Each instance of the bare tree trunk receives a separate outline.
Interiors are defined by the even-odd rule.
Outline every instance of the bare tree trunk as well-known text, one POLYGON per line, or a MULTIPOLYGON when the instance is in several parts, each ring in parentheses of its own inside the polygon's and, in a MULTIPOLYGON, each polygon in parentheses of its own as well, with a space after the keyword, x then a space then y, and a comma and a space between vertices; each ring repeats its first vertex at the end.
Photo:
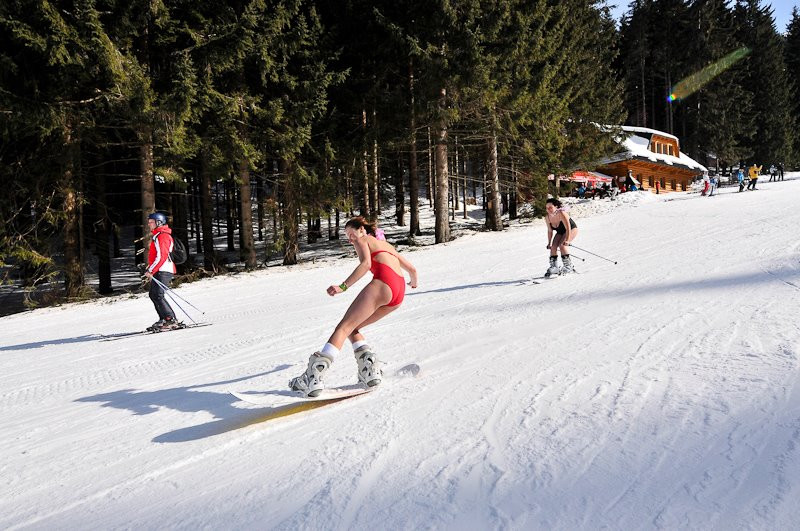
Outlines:
POLYGON ((474 167, 470 162, 469 155, 469 151, 465 151, 465 157, 466 165, 470 167, 473 171, 471 173, 471 195, 474 200, 477 206, 477 179, 475 174, 474 167))
POLYGON ((645 91, 645 62, 643 56, 639 62, 639 66, 641 78, 640 82, 641 98, 641 112, 639 116, 640 120, 637 125, 641 127, 648 127, 647 118, 646 89, 645 91))
POLYGON ((247 160, 242 160, 239 167, 240 189, 241 221, 241 228, 240 226, 242 244, 241 249, 241 255, 247 269, 255 269, 257 265, 257 261, 254 243, 253 232, 251 190, 249 164, 247 160))
MULTIPOLYGON (((335 230, 331 230, 330 225, 330 210, 328 210, 329 214, 328 218, 329 220, 329 231, 328 240, 339 240, 340 218, 340 210, 339 205, 341 201, 341 173, 339 172, 333 179, 335 183, 335 193, 336 203, 334 207, 335 213, 335 230)), ((329 180, 332 178, 332 174, 329 161, 326 154, 325 163, 325 173, 329 180)))
POLYGON ((458 137, 455 137, 454 154, 453 186, 453 218, 455 215, 455 211, 460 208, 459 203, 459 187, 460 183, 459 178, 459 170, 458 137))
POLYGON ((499 185, 497 138, 493 133, 489 139, 488 149, 489 153, 489 167, 487 179, 487 186, 489 195, 487 204, 486 221, 486 227, 491 230, 496 231, 500 231, 503 229, 502 224, 499 185))
POLYGON ((370 175, 368 166, 367 135, 367 116, 366 109, 362 107, 362 128, 364 139, 364 145, 362 163, 363 180, 362 201, 361 215, 367 218, 371 217, 372 207, 370 204, 370 175))
MULTIPOLYGON (((188 184, 172 182, 171 187, 171 202, 172 220, 170 225, 172 229, 172 235, 175 240, 180 240, 186 247, 188 253, 188 232, 187 228, 188 218, 188 199, 187 190, 188 184)), ((184 264, 176 264, 177 272, 182 273, 191 265, 188 261, 184 264)))
POLYGON ((398 148, 397 157, 397 173, 395 181, 396 221, 398 226, 405 226, 405 190, 404 181, 403 158, 399 149, 398 148))
POLYGON ((66 157, 61 182, 60 190, 63 197, 63 209, 65 218, 64 235, 64 284, 66 297, 75 297, 79 295, 84 285, 83 258, 83 247, 81 226, 82 210, 80 174, 78 170, 79 146, 78 140, 74 136, 74 131, 68 126, 65 131, 65 143, 66 157))
POLYGON ((409 84, 410 110, 409 115, 410 119, 409 156, 409 184, 410 206, 410 228, 409 232, 412 237, 420 235, 419 212, 419 182, 416 139, 416 126, 413 58, 409 56, 409 84))
POLYGON ((143 252, 137 255, 136 263, 145 263, 151 237, 151 233, 148 223, 148 216, 155 211, 154 168, 153 155, 152 132, 147 128, 141 132, 142 143, 140 147, 140 179, 141 183, 142 229, 141 248, 143 252))
MULTIPOLYGON (((666 108, 667 116, 667 132, 674 135, 674 123, 673 116, 672 99, 667 97, 667 110, 666 108)), ((667 95, 669 95, 672 86, 671 77, 671 70, 666 73, 666 85, 665 90, 667 95)))
POLYGON ((353 181, 354 174, 357 161, 354 159, 351 166, 352 171, 347 171, 345 175, 345 197, 347 198, 348 214, 351 218, 354 213, 353 208, 355 204, 356 200, 353 181))
POLYGON ((200 211, 201 217, 203 245, 204 265, 205 270, 210 271, 216 271, 216 262, 214 252, 213 218, 212 197, 212 181, 208 165, 207 155, 204 153, 201 157, 201 163, 200 174, 201 207, 200 211))
POLYGON ((417 167, 417 126, 416 111, 414 99, 414 62, 413 58, 409 57, 408 62, 408 90, 411 102, 409 107, 410 127, 408 163, 408 190, 410 202, 411 214, 409 233, 412 236, 418 236, 422 234, 419 229, 419 175, 417 167))
POLYGON ((446 88, 442 88, 440 92, 439 109, 440 114, 437 125, 437 143, 435 148, 436 162, 436 186, 435 209, 435 243, 448 242, 451 238, 448 215, 448 197, 449 193, 448 180, 448 151, 447 147, 448 135, 448 128, 444 113, 446 106, 446 88))
POLYGON ((373 107, 372 117, 373 115, 372 125, 373 145, 372 156, 373 160, 372 169, 372 185, 370 201, 371 203, 371 220, 376 221, 381 211, 380 198, 380 171, 378 154, 377 127, 377 117, 375 108, 373 107))
POLYGON ((463 217, 463 219, 468 219, 467 210, 467 186, 468 188, 467 174, 466 151, 465 153, 464 170, 463 174, 464 176, 462 190, 463 217))
POLYGON ((262 176, 257 176, 257 188, 256 192, 257 210, 258 234, 258 241, 264 241, 265 221, 265 211, 264 204, 265 198, 263 180, 262 176))
POLYGON ((434 207, 435 196, 433 180, 434 163, 433 162, 433 147, 430 127, 427 128, 428 138, 428 175, 427 198, 429 201, 429 206, 434 207))
POLYGON ((95 232, 96 236, 95 241, 95 247, 98 258, 98 275, 99 283, 98 290, 100 294, 109 294, 113 292, 111 277, 110 247, 109 243, 110 233, 110 221, 107 206, 105 175, 101 172, 97 172, 95 176, 95 193, 96 213, 95 232))
POLYGON ((223 187, 225 198, 226 222, 226 231, 227 251, 235 251, 235 243, 234 243, 236 223, 235 222, 236 215, 235 194, 233 185, 229 177, 223 183, 223 187))
MULTIPOLYGON (((216 236, 219 236, 221 233, 221 224, 222 216, 220 204, 220 196, 222 195, 219 191, 219 183, 216 179, 212 183, 213 190, 214 206, 214 216, 216 232, 216 236)), ((225 190, 223 182, 223 195, 225 190)))
POLYGON ((193 177, 191 182, 192 190, 192 202, 194 205, 195 214, 194 225, 195 253, 199 254, 203 253, 203 247, 202 236, 203 230, 201 229, 203 216, 201 211, 202 199, 202 187, 201 183, 202 179, 197 172, 193 177))
POLYGON ((483 184, 482 195, 482 208, 485 212, 488 210, 487 199, 487 171, 488 163, 484 160, 481 165, 482 179, 483 184))
POLYGON ((515 167, 515 162, 512 156, 511 163, 511 188, 509 192, 509 220, 517 219, 518 216, 517 211, 518 198, 517 185, 517 177, 515 167))
POLYGON ((292 265, 297 264, 297 256, 299 252, 299 229, 297 216, 298 206, 298 199, 295 187, 293 174, 294 170, 292 162, 284 158, 281 161, 281 172, 283 176, 283 220, 284 242, 284 254, 283 265, 292 265))

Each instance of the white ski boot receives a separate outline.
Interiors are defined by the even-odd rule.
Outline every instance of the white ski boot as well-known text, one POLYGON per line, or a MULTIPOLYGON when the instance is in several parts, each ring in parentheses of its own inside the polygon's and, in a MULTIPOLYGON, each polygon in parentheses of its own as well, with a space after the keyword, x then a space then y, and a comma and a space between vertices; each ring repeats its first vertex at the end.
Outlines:
POLYGON ((354 355, 356 359, 358 367, 358 380, 362 383, 369 387, 373 387, 379 385, 382 379, 382 372, 380 368, 380 363, 377 358, 368 345, 363 345, 354 351, 354 355))
POLYGON ((294 378, 289 382, 289 386, 292 390, 302 392, 308 397, 318 397, 324 388, 323 377, 325 372, 330 366, 333 360, 323 355, 319 352, 316 352, 310 356, 308 366, 305 372, 299 376, 294 378))
POLYGON ((545 278, 549 278, 552 276, 556 276, 561 272, 557 264, 557 256, 550 256, 550 263, 549 267, 544 275, 545 278))
POLYGON ((564 275, 575 272, 574 266, 569 255, 563 255, 562 258, 563 266, 560 271, 560 275, 564 275))

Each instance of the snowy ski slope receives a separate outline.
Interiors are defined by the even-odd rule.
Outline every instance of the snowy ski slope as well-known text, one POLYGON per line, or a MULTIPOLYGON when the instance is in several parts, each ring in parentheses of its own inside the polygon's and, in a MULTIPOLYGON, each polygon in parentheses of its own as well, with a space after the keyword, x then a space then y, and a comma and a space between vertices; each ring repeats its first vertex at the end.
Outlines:
MULTIPOLYGON (((718 196, 626 194, 619 201, 573 202, 571 210, 581 229, 576 245, 619 262, 618 266, 575 250, 579 274, 535 284, 524 282, 547 269, 544 222, 521 223, 500 234, 472 233, 449 243, 404 252, 420 271, 420 288, 408 292, 403 308, 365 332, 389 370, 415 362, 423 367, 422 377, 391 379, 376 392, 266 423, 262 407, 237 401, 227 390, 281 390, 323 343, 365 280, 346 294, 330 299, 324 288, 341 281, 356 264, 351 257, 208 280, 182 286, 176 292, 204 311, 214 326, 105 342, 99 336, 140 329, 157 318, 146 294, 38 310, 0 319, 0 529, 677 529, 796 529, 800 524, 800 220, 800 179, 779 183, 760 183, 757 193, 723 189, 718 196)), ((355 383, 355 362, 348 344, 326 378, 331 386, 355 383)))

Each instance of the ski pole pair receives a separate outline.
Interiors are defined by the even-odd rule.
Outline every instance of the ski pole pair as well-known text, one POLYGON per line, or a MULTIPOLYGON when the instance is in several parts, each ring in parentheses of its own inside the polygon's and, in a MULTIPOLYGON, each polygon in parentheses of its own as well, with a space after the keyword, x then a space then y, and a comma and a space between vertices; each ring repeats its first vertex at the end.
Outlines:
MULTIPOLYGON (((607 261, 611 262, 616 265, 618 262, 602 256, 576 246, 575 245, 570 243, 570 247, 581 251, 597 257, 607 261)), ((573 256, 575 255, 570 255, 573 256)))
POLYGON ((196 322, 180 304, 177 300, 178 298, 202 314, 206 313, 196 307, 185 299, 179 296, 176 292, 154 277, 151 277, 152 282, 153 281, 165 291, 165 293, 192 322, 192 323, 196 324, 196 322))

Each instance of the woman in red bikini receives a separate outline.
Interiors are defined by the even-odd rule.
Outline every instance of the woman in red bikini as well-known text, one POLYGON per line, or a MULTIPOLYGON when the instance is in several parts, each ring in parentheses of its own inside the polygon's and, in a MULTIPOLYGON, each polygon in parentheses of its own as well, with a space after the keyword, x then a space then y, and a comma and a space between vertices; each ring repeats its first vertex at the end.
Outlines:
POLYGON ((328 286, 327 293, 332 296, 342 293, 352 286, 368 272, 372 272, 373 278, 354 300, 324 347, 310 356, 308 366, 304 373, 290 381, 291 389, 302 392, 309 397, 318 396, 324 388, 323 376, 340 351, 346 339, 351 341, 358 366, 358 380, 370 387, 380 384, 382 376, 376 356, 367 345, 361 329, 377 321, 397 309, 403 301, 406 283, 402 271, 407 271, 410 276, 409 286, 417 288, 417 271, 410 262, 398 254, 394 247, 383 239, 378 239, 376 227, 362 217, 355 217, 345 224, 345 233, 350 243, 355 247, 360 263, 342 284, 328 286))

